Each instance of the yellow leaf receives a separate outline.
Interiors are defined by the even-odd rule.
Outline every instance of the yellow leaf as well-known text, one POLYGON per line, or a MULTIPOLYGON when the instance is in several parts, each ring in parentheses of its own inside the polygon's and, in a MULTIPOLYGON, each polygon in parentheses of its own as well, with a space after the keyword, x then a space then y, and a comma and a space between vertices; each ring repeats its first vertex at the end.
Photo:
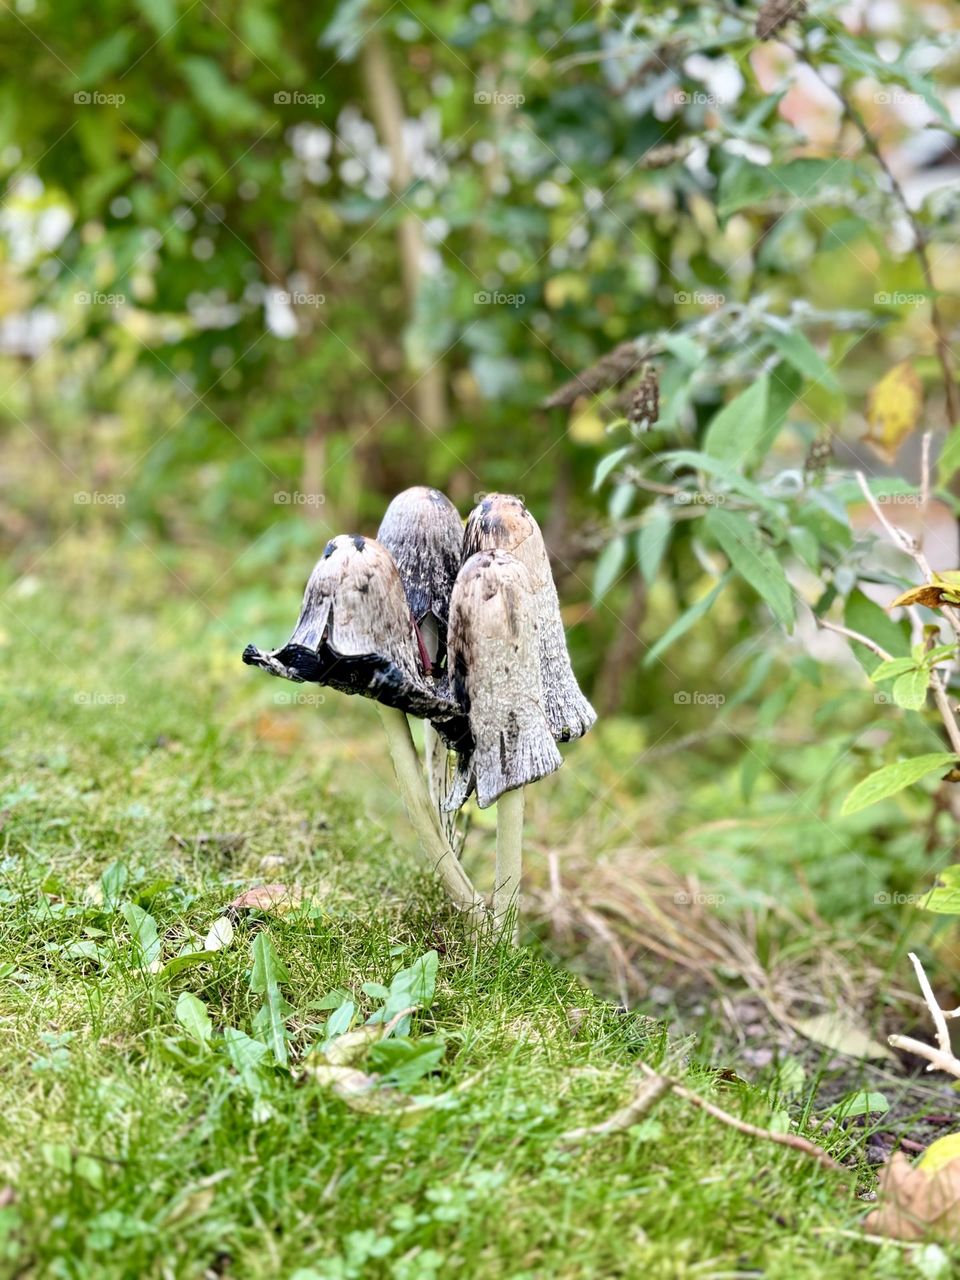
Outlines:
POLYGON ((547 280, 544 286, 544 297, 550 309, 557 309, 569 302, 582 303, 586 301, 589 295, 589 280, 578 272, 565 272, 557 275, 547 280))
POLYGON ((885 459, 892 462, 900 446, 916 427, 922 409, 923 395, 920 379, 909 362, 903 362, 891 368, 874 387, 868 398, 866 414, 869 429, 863 438, 885 459))
POLYGON ((603 420, 585 397, 575 402, 572 413, 568 433, 571 440, 578 444, 595 444, 602 441, 607 437, 603 420))
POLYGON ((932 609, 941 608, 944 604, 955 605, 960 601, 960 571, 950 570, 940 573, 933 573, 931 582, 911 588, 897 596, 887 608, 919 604, 932 609))
POLYGON ((960 1157, 960 1133, 954 1133, 935 1140, 923 1153, 917 1167, 930 1174, 936 1173, 952 1161, 960 1157))

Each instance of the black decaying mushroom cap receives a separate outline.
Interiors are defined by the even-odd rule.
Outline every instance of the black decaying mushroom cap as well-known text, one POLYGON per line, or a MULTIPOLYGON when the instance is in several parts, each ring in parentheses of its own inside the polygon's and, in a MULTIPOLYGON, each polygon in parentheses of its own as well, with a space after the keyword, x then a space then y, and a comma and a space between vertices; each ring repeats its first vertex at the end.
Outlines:
POLYGON ((441 667, 445 655, 450 594, 460 566, 463 537, 463 526, 459 513, 450 500, 437 489, 417 486, 401 492, 389 504, 377 534, 378 541, 390 551, 397 566, 414 618, 421 630, 431 661, 441 667))
POLYGON ((556 770, 562 763, 543 707, 536 600, 528 571, 513 555, 494 550, 475 555, 464 564, 456 580, 450 604, 449 668, 453 692, 468 718, 474 745, 472 756, 461 755, 457 779, 444 807, 448 811, 460 806, 475 787, 480 808, 487 808, 504 792, 530 783, 556 770))
POLYGON ((581 737, 596 722, 596 713, 579 688, 570 663, 556 589, 541 531, 537 522, 520 499, 512 495, 490 494, 470 513, 464 535, 463 554, 465 561, 479 551, 501 549, 510 553, 523 563, 529 572, 536 599, 544 705, 548 721, 555 738, 562 742, 581 737))
POLYGON ((249 645, 243 653, 243 661, 283 678, 326 685, 345 693, 361 695, 434 722, 444 739, 462 751, 469 748, 469 730, 456 704, 430 685, 421 672, 415 629, 399 573, 389 552, 375 540, 353 535, 340 535, 329 542, 309 579, 295 631, 285 646, 268 653, 249 645))

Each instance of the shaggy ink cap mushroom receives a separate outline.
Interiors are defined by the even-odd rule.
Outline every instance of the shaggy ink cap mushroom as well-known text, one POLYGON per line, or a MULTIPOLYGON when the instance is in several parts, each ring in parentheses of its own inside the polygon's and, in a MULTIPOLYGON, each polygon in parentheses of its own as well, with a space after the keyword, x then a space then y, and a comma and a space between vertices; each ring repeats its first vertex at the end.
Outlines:
POLYGON ((390 553, 377 541, 356 535, 340 535, 329 541, 307 584, 297 624, 289 641, 276 651, 264 652, 251 645, 243 652, 243 661, 286 679, 329 686, 342 692, 372 698, 387 706, 433 721, 444 738, 462 749, 466 725, 455 704, 435 690, 423 676, 414 625, 399 573, 390 553))
POLYGON ((596 722, 596 712, 580 690, 570 662, 557 593, 540 526, 519 497, 495 493, 486 496, 469 515, 464 536, 463 549, 464 562, 479 551, 501 549, 519 559, 528 570, 536 597, 535 611, 538 623, 540 666, 546 715, 554 736, 560 742, 582 737, 596 722))
POLYGON ((460 569, 450 601, 449 666, 452 690, 469 721, 474 747, 471 756, 461 755, 456 782, 443 808, 449 811, 460 806, 475 788, 479 807, 486 808, 507 791, 520 788, 555 771, 563 763, 544 711, 536 598, 528 571, 516 557, 500 550, 475 554, 460 569))
POLYGON ((415 486, 400 493, 389 503, 376 538, 392 555, 397 566, 414 619, 419 629, 431 663, 436 670, 441 669, 445 660, 450 595, 460 566, 463 537, 463 525, 459 512, 446 495, 434 488, 415 486))

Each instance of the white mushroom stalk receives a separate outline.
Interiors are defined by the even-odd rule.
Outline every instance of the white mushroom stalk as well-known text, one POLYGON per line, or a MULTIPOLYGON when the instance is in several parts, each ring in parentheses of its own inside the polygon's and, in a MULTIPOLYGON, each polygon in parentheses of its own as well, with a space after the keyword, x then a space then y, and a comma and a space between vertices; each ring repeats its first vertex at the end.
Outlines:
POLYGON ((523 787, 555 771, 563 764, 545 713, 540 663, 540 645, 534 593, 528 571, 518 559, 502 551, 481 552, 466 561, 455 582, 450 608, 449 659, 452 689, 469 722, 474 751, 462 758, 448 806, 461 805, 474 789, 481 809, 499 801, 494 908, 495 923, 499 931, 510 929, 515 938, 519 910, 522 864, 523 787))

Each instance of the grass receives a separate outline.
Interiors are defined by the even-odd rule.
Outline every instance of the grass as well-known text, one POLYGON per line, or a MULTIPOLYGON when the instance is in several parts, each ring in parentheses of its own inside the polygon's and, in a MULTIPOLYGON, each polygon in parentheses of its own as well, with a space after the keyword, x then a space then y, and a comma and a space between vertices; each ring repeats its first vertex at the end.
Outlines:
POLYGON ((765 1126, 787 1105, 777 1088, 718 1078, 691 1042, 671 1045, 659 1021, 620 1010, 595 995, 534 935, 518 950, 473 939, 416 865, 370 708, 345 701, 310 709, 239 665, 241 643, 286 620, 273 596, 209 607, 188 576, 176 587, 144 549, 124 561, 54 561, 11 588, 0 653, 5 686, 0 896, 0 1183, 0 1274, 87 1278, 227 1276, 338 1280, 361 1276, 424 1280, 458 1271, 474 1277, 688 1276, 894 1276, 920 1274, 898 1245, 876 1245, 855 1237, 873 1175, 861 1167, 843 1179, 782 1148, 749 1140, 671 1098, 631 1131, 572 1146, 561 1135, 599 1121, 626 1102, 638 1084, 637 1060, 678 1062, 686 1081, 730 1111, 765 1126), (410 1048, 439 1047, 437 1066, 404 1088, 441 1102, 418 1113, 357 1111, 302 1066, 336 1006, 349 996, 361 1020, 377 1008, 395 973, 436 951, 436 987, 409 1025, 410 1048), (196 948, 237 894, 263 881, 302 885, 306 901, 292 912, 237 912, 231 944, 178 971, 152 971, 149 928, 137 946, 137 906, 156 924, 159 965, 196 948), (254 950, 264 937, 277 960, 289 1069, 248 1042, 264 1038, 263 991, 251 989, 254 950), (190 1027, 184 993, 201 1000, 212 1025, 208 1034, 190 1027), (241 1032, 230 1055, 222 1028, 241 1032))

